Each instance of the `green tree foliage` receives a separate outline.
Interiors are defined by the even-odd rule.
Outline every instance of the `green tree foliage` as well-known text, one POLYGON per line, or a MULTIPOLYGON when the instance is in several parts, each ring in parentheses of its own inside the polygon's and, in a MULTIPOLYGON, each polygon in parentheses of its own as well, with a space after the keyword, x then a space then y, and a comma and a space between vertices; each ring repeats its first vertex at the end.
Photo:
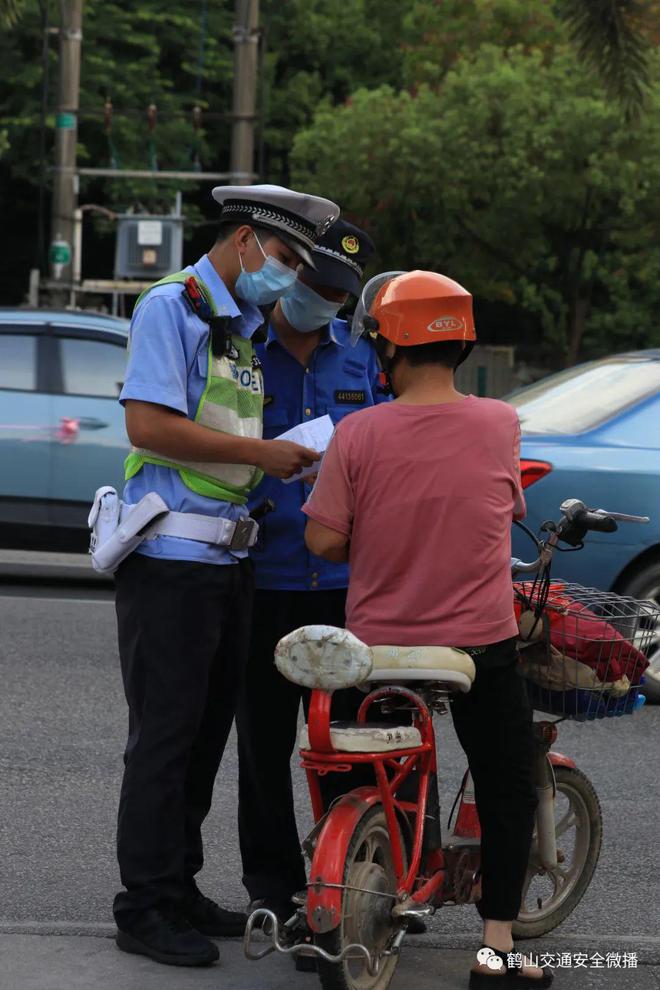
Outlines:
POLYGON ((558 6, 559 13, 565 22, 581 59, 596 70, 609 95, 620 102, 629 120, 641 111, 651 85, 649 50, 660 26, 660 5, 657 0, 562 0, 558 6))
POLYGON ((13 26, 18 19, 22 8, 22 4, 21 0, 0 0, 0 26, 7 28, 13 26))
MULTIPOLYGON (((459 60, 438 89, 422 87, 415 95, 385 87, 359 91, 342 108, 321 107, 312 126, 297 135, 293 157, 295 182, 336 196, 351 216, 370 227, 380 248, 382 268, 428 267, 443 270, 471 288, 478 297, 506 307, 512 323, 535 327, 534 342, 553 363, 571 362, 584 353, 660 340, 654 318, 658 313, 660 122, 657 90, 651 111, 632 127, 595 86, 589 73, 580 70, 571 51, 558 52, 548 63, 541 52, 483 46, 473 60, 459 60)), ((652 60, 656 78, 660 67, 658 58, 652 60)))
MULTIPOLYGON (((473 288, 483 317, 479 325, 504 342, 528 343, 554 361, 655 340, 658 319, 658 137, 657 56, 652 53, 660 0, 335 0, 261 0, 262 50, 260 101, 263 117, 257 160, 265 180, 308 186, 339 199, 347 214, 376 234, 384 267, 441 267, 473 288), (631 112, 626 80, 639 80, 647 101, 627 123, 621 106, 631 112)), ((78 158, 82 165, 146 168, 156 159, 161 168, 228 168, 233 62, 234 0, 181 0, 174 5, 152 0, 86 0, 84 11, 78 158), (145 110, 152 103, 158 106, 158 125, 150 137, 145 110), (109 98, 114 109, 111 132, 104 130, 103 107, 109 98), (205 109, 201 130, 192 128, 192 106, 205 109)), ((0 298, 18 300, 34 258, 38 192, 41 181, 42 15, 48 9, 52 27, 60 20, 57 0, 0 0, 0 21, 13 25, 0 34, 0 150, 10 142, 0 161, 5 229, 13 234, 7 265, 0 274, 0 298)), ((118 208, 169 209, 173 190, 160 183, 82 180, 81 200, 118 208)), ((99 237, 86 222, 85 274, 108 275, 112 265, 112 237, 99 237)), ((45 148, 51 163, 58 39, 50 36, 45 148)), ((186 187, 187 214, 210 216, 207 188, 186 187)), ((205 249, 210 231, 200 226, 194 248, 205 249)))
POLYGON ((285 183, 289 180, 289 153, 297 130, 309 124, 321 101, 330 105, 341 103, 357 88, 377 86, 386 82, 396 87, 403 84, 404 47, 402 43, 403 24, 407 5, 398 0, 262 0, 261 7, 265 36, 265 51, 262 98, 265 115, 265 173, 285 183))
MULTIPOLYGON (((198 0, 184 0, 174 5, 164 5, 156 0, 142 0, 135 4, 88 0, 84 7, 78 158, 81 165, 109 166, 114 156, 124 167, 149 168, 154 156, 162 168, 190 168, 195 157, 205 164, 216 165, 227 145, 227 112, 230 108, 232 64, 231 26, 233 17, 228 4, 209 3, 200 65, 200 36, 202 5, 198 0), (195 131, 190 113, 196 103, 208 111, 201 130, 195 131), (145 112, 152 103, 158 107, 158 122, 151 140, 145 112), (112 127, 108 134, 104 125, 104 105, 108 99, 113 105, 112 127)), ((11 33, 0 36, 0 56, 4 69, 0 86, 0 112, 7 126, 11 149, 8 159, 14 176, 35 184, 39 182, 39 119, 42 91, 42 13, 37 0, 24 0, 19 25, 11 33)), ((108 183, 97 192, 107 203, 118 204, 136 195, 147 201, 161 195, 150 186, 126 187, 108 183)), ((52 128, 57 76, 57 38, 50 43, 49 124, 52 128)), ((58 26, 58 4, 49 3, 51 26, 58 26)))
POLYGON ((554 14, 554 0, 487 0, 415 0, 408 8, 402 24, 404 44, 403 72, 404 82, 410 87, 425 83, 432 85, 440 84, 448 70, 460 59, 472 56, 484 43, 495 43, 504 50, 520 46, 527 50, 534 48, 551 53, 557 43, 564 40, 565 31, 554 14))

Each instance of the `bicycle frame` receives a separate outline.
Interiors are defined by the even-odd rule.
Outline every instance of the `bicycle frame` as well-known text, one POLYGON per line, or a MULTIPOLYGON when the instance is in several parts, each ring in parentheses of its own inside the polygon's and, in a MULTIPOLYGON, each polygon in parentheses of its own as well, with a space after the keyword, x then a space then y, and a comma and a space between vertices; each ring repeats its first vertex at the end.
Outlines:
MULTIPOLYGON (((344 869, 349 845, 359 820, 373 805, 382 804, 388 830, 393 865, 396 876, 398 913, 424 906, 434 909, 445 902, 464 903, 480 899, 479 859, 480 827, 469 772, 464 776, 454 828, 448 844, 424 851, 424 826, 431 775, 437 773, 433 718, 423 698, 407 687, 389 686, 377 688, 366 697, 358 711, 357 721, 365 724, 370 706, 387 698, 402 698, 414 709, 413 722, 423 740, 418 747, 380 753, 359 753, 335 752, 330 737, 330 693, 312 691, 309 715, 310 750, 301 751, 302 765, 307 775, 315 822, 314 847, 305 908, 310 931, 324 934, 340 924, 344 869), (328 813, 324 811, 318 778, 330 772, 346 772, 360 763, 373 766, 376 785, 359 787, 335 801, 328 813), (415 770, 419 776, 416 802, 399 796, 403 784, 415 770), (414 826, 407 850, 401 836, 409 831, 410 816, 414 816, 414 826)), ((554 830, 554 765, 575 766, 571 759, 549 750, 557 735, 552 722, 536 723, 538 754, 536 775, 540 806, 536 816, 540 855, 544 867, 556 866, 557 858, 554 830)))
MULTIPOLYGON (((325 932, 335 927, 341 919, 341 893, 346 852, 356 824, 368 808, 377 802, 382 804, 387 822, 399 900, 411 894, 421 863, 424 820, 430 775, 436 773, 435 737, 430 712, 421 698, 406 687, 386 686, 375 690, 366 697, 358 712, 357 721, 364 724, 371 704, 389 697, 398 696, 408 701, 415 710, 414 725, 419 730, 422 742, 418 747, 380 753, 335 753, 330 737, 330 695, 321 691, 312 692, 309 715, 310 750, 301 752, 302 767, 306 770, 315 820, 318 825, 324 815, 318 777, 329 772, 345 772, 359 764, 370 764, 374 770, 377 785, 356 789, 338 800, 317 838, 308 887, 307 916, 312 931, 325 932), (410 863, 406 869, 400 824, 407 820, 407 813, 415 813, 415 825, 410 863), (417 803, 397 798, 398 791, 414 770, 420 772, 417 803)), ((434 886, 442 881, 437 877, 434 886)))

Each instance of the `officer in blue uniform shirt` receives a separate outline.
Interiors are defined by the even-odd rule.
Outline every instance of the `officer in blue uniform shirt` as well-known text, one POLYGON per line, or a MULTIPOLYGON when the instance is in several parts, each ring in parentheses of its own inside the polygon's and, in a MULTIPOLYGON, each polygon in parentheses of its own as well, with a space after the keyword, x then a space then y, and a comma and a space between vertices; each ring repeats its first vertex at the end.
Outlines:
POLYGON ((300 445, 261 438, 262 374, 250 339, 264 321, 259 306, 270 305, 293 287, 301 261, 313 265, 311 252, 318 237, 340 212, 332 202, 275 186, 228 187, 212 190, 222 209, 218 242, 195 265, 160 282, 139 300, 131 323, 129 363, 120 400, 125 406, 127 431, 133 447, 126 466, 125 506, 132 506, 150 492, 158 493, 170 510, 116 571, 116 603, 121 670, 129 711, 129 730, 118 820, 117 851, 124 890, 114 900, 118 948, 173 965, 203 965, 218 959, 218 949, 209 937, 243 934, 245 915, 223 909, 199 892, 195 879, 203 863, 201 827, 211 805, 213 785, 234 715, 238 680, 244 667, 250 633, 253 578, 247 547, 255 530, 248 518, 247 496, 263 474, 285 479, 318 456, 300 445))
MULTIPOLYGON (((296 827, 291 785, 290 762, 296 741, 298 712, 303 689, 284 679, 274 667, 273 653, 278 639, 305 623, 343 626, 348 573, 347 565, 330 563, 309 553, 304 542, 305 517, 301 510, 311 488, 303 480, 286 484, 268 477, 252 493, 251 502, 271 499, 276 508, 263 519, 258 543, 252 552, 256 581, 253 633, 246 678, 237 709, 239 748, 239 830, 245 882, 253 907, 268 906, 286 921, 292 913, 291 896, 305 886, 306 876, 296 827)), ((313 252, 315 269, 304 265, 291 291, 279 300, 272 312, 267 340, 256 348, 264 373, 264 437, 276 437, 296 425, 328 413, 335 423, 353 412, 384 400, 376 354, 367 339, 351 348, 349 325, 336 315, 351 296, 359 296, 364 267, 375 250, 367 233, 339 219, 320 239, 313 252)), ((338 692, 333 699, 333 718, 354 718, 357 706, 352 692, 338 692)))

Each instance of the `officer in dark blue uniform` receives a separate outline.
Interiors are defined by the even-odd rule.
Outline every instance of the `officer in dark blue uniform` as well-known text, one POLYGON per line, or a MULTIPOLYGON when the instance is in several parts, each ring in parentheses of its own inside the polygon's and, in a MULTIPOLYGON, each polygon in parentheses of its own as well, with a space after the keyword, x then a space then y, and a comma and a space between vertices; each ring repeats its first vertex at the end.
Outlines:
MULTIPOLYGON (((252 555, 257 575, 251 650, 237 717, 239 744, 239 825, 245 884, 252 902, 263 902, 286 920, 292 913, 290 896, 305 886, 306 877, 295 821, 290 769, 290 761, 296 742, 298 712, 303 689, 285 680, 275 668, 273 656, 277 640, 297 627, 310 623, 343 626, 348 565, 330 563, 309 553, 304 542, 305 515, 300 510, 311 489, 303 480, 287 484, 267 477, 251 495, 254 505, 271 498, 276 508, 261 522, 261 537, 252 555)), ((318 242, 313 252, 316 270, 303 265, 292 291, 279 300, 272 313, 267 341, 255 348, 264 372, 264 438, 273 438, 300 423, 328 414, 335 423, 350 413, 387 399, 380 386, 376 353, 366 339, 351 348, 349 325, 336 315, 350 296, 359 296, 364 266, 375 250, 372 240, 361 230, 339 219, 318 242)), ((333 700, 333 718, 354 718, 357 705, 352 692, 339 692, 333 700)), ((347 788, 345 779, 339 783, 342 792, 347 788)))

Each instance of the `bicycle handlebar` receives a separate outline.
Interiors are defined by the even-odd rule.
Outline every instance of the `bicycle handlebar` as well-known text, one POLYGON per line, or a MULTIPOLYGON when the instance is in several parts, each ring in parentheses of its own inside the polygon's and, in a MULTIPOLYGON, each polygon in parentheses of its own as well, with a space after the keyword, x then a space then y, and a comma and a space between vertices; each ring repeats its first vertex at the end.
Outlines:
POLYGON ((570 522, 580 523, 590 530, 606 532, 613 532, 617 529, 616 522, 621 521, 645 524, 650 522, 650 516, 638 516, 609 511, 601 508, 593 510, 589 508, 580 500, 573 498, 564 501, 559 508, 563 516, 570 522), (602 524, 606 520, 606 525, 602 524))
POLYGON ((617 531, 619 521, 647 524, 651 519, 646 516, 636 516, 599 509, 593 510, 589 508, 580 500, 572 498, 564 501, 560 506, 561 518, 557 524, 545 523, 542 528, 549 530, 551 534, 548 540, 539 543, 541 554, 535 562, 527 563, 515 558, 511 560, 512 573, 531 573, 550 563, 554 549, 560 540, 576 548, 580 548, 584 537, 588 531, 611 533, 617 531))
POLYGON ((615 519, 603 510, 591 510, 580 500, 574 498, 565 500, 559 507, 563 517, 557 526, 557 531, 561 532, 562 528, 566 528, 565 523, 581 527, 587 530, 606 532, 614 532, 618 528, 615 519))

